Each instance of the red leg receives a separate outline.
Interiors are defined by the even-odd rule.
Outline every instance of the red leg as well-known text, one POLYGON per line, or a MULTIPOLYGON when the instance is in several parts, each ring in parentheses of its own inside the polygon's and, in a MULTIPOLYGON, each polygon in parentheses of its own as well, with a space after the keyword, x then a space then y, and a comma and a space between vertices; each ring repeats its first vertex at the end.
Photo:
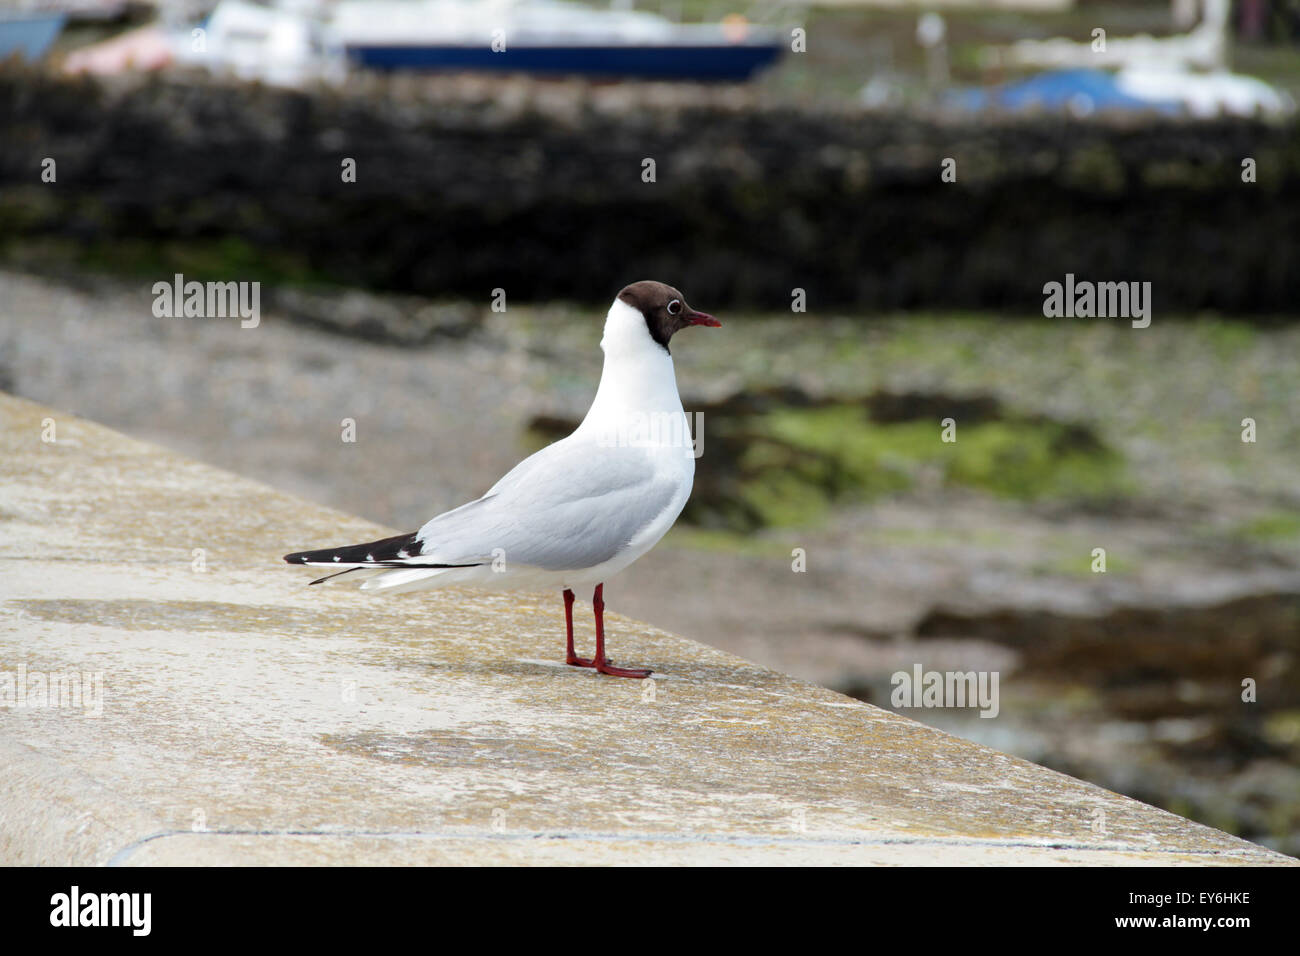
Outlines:
POLYGON ((565 606, 567 637, 567 644, 566 663, 573 666, 590 667, 595 666, 591 660, 577 657, 575 652, 572 610, 575 598, 574 592, 570 589, 565 589, 563 593, 565 606))
POLYGON ((593 599, 593 605, 595 617, 596 637, 595 666, 598 672, 613 676, 632 678, 647 678, 653 672, 649 669, 639 668, 622 668, 612 666, 605 654, 604 641, 603 612, 603 583, 597 585, 593 599))

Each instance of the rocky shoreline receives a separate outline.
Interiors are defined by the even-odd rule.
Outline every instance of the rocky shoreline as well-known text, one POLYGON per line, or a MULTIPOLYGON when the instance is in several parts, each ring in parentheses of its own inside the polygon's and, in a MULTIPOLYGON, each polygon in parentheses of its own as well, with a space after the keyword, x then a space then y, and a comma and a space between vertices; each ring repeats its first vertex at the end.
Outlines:
POLYGON ((415 295, 476 297, 498 287, 523 301, 576 300, 593 304, 588 277, 616 284, 631 275, 673 275, 696 296, 779 312, 803 289, 812 309, 1000 309, 1042 314, 1044 284, 1071 274, 1095 282, 1144 280, 1164 317, 1210 308, 1270 320, 1300 299, 1297 259, 1300 126, 1246 121, 1073 122, 1053 118, 952 122, 762 97, 751 91, 657 85, 362 77, 343 91, 303 93, 197 79, 119 78, 104 84, 4 68, 0 77, 0 260, 25 266, 47 262, 216 279, 365 287, 415 295), (45 161, 56 162, 57 181, 41 182, 45 161), (1243 178, 1243 158, 1255 160, 1258 176, 1243 178), (343 161, 355 161, 356 181, 343 179, 343 161), (955 182, 940 176, 955 161, 955 182))

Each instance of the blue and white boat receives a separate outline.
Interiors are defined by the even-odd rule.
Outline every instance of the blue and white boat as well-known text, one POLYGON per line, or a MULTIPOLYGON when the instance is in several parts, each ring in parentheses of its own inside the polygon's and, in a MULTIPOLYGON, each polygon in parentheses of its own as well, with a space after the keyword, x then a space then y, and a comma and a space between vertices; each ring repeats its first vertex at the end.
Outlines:
POLYGON ((562 0, 345 0, 334 8, 331 26, 353 64, 374 69, 462 70, 669 80, 742 81, 776 61, 784 47, 778 32, 737 18, 716 24, 679 24, 652 13, 629 10, 600 9, 562 0))

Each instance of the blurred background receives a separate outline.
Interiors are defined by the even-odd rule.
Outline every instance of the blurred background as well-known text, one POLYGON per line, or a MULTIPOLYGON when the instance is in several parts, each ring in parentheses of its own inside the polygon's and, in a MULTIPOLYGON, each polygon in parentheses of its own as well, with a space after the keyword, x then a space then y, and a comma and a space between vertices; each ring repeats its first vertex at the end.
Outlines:
POLYGON ((608 589, 613 609, 887 707, 896 670, 998 670, 1001 711, 907 709, 902 713, 1282 850, 1300 855, 1300 249, 1300 3, 1295 0, 953 0, 831 0, 816 4, 689 0, 588 5, 537 0, 353 0, 281 3, 49 0, 0 6, 0 386, 401 530, 480 494, 521 456, 571 429, 595 394, 602 314, 623 284, 646 277, 670 282, 725 324, 673 340, 684 405, 704 422, 695 495, 670 537, 608 589), (1064 278, 1152 283, 1150 327, 1115 318, 1044 318, 1044 285, 1064 278), (154 316, 152 285, 184 279, 261 282, 261 321, 154 316), (342 419, 356 420, 356 443, 340 441, 342 419), (956 420, 957 442, 939 440, 945 418, 956 420))

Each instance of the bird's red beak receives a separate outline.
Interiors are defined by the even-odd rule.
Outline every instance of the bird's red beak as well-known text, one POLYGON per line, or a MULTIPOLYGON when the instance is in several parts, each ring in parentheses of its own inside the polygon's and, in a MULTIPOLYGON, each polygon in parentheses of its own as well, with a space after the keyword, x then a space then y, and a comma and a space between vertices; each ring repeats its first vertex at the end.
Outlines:
POLYGON ((683 317, 692 325, 711 327, 721 327, 721 322, 709 314, 687 309, 688 310, 683 317))

